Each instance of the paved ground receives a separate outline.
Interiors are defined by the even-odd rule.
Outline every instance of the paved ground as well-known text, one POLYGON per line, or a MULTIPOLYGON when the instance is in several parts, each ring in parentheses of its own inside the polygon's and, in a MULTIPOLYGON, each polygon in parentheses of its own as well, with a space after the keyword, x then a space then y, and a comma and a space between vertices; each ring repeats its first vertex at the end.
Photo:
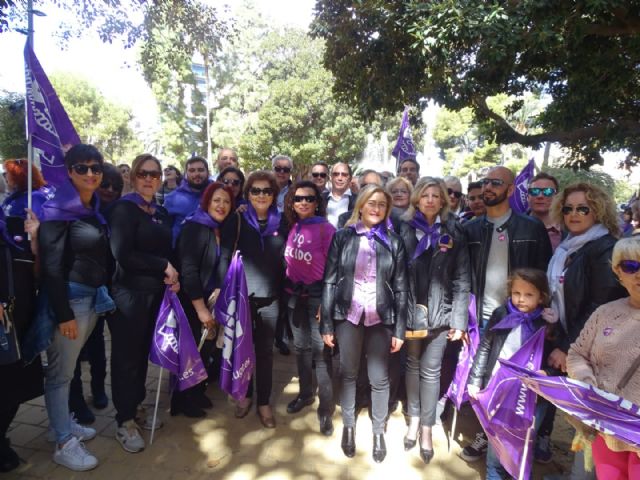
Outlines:
MULTIPOLYGON (((194 420, 169 416, 166 380, 161 388, 160 414, 166 425, 156 433, 154 444, 139 454, 127 454, 114 439, 115 425, 112 405, 102 411, 95 411, 97 419, 94 426, 100 434, 86 445, 102 463, 92 472, 75 473, 53 463, 51 457, 53 446, 45 441, 48 422, 42 397, 22 406, 8 435, 18 454, 26 461, 18 470, 0 478, 83 479, 102 479, 115 480, 127 478, 152 480, 213 478, 234 480, 265 479, 299 480, 314 479, 422 479, 484 479, 484 462, 468 465, 457 456, 461 448, 468 443, 474 428, 474 417, 470 409, 462 410, 458 418, 459 434, 448 453, 446 436, 441 426, 434 427, 435 457, 428 467, 422 463, 417 448, 407 453, 403 451, 402 438, 405 432, 404 420, 399 410, 391 416, 386 437, 388 456, 382 464, 375 464, 371 458, 371 423, 365 411, 359 416, 357 431, 357 453, 354 459, 346 459, 339 446, 342 426, 338 411, 334 417, 335 433, 329 439, 319 434, 314 405, 295 415, 286 415, 286 404, 295 397, 298 389, 294 356, 284 357, 276 353, 273 399, 278 425, 275 430, 265 430, 254 413, 240 420, 233 418, 233 407, 214 384, 209 387, 208 394, 215 404, 204 420, 194 420)), ((543 467, 536 465, 534 479, 541 479, 543 473, 562 473, 572 459, 567 452, 569 436, 565 421, 557 420, 554 435, 556 453, 553 464, 543 467)), ((152 404, 156 392, 158 369, 152 365, 149 376, 147 403, 152 404)), ((89 377, 86 371, 82 378, 88 382, 89 377)), ((91 391, 86 382, 85 392, 91 391)))

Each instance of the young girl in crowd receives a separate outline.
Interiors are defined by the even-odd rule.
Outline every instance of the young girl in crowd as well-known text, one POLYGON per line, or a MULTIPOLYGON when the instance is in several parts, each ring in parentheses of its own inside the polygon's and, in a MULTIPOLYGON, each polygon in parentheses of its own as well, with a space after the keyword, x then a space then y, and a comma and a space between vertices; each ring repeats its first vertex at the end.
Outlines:
MULTIPOLYGON (((471 397, 476 398, 479 391, 487 385, 490 379, 500 367, 499 358, 508 359, 533 335, 548 322, 556 323, 558 316, 551 308, 544 308, 549 304, 550 298, 548 281, 545 272, 535 269, 524 268, 515 270, 510 277, 508 285, 509 297, 506 304, 495 309, 487 325, 470 373, 468 390, 471 397)), ((486 480, 499 480, 508 475, 498 459, 491 445, 489 445, 486 461, 487 465, 486 480)), ((543 413, 536 411, 536 423, 542 419, 543 413)), ((549 356, 546 351, 542 358, 549 356)))

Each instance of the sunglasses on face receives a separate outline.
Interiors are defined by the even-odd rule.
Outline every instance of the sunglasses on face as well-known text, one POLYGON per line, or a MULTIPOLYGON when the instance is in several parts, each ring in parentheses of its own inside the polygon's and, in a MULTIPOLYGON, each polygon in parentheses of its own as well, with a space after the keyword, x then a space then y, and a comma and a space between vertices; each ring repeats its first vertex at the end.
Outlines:
POLYGON ((284 167, 277 166, 273 168, 276 173, 290 173, 292 169, 289 167, 284 167))
POLYGON ((273 188, 269 187, 263 188, 252 187, 251 189, 250 187, 249 193, 254 196, 264 195, 265 196, 272 196, 274 191, 273 192, 273 188))
POLYGON ((542 195, 546 197, 550 197, 554 195, 556 193, 556 189, 551 187, 540 188, 538 187, 532 187, 528 189, 528 194, 533 197, 536 197, 542 195))
POLYGON ((462 196, 462 192, 458 191, 454 191, 453 189, 449 188, 447 190, 449 196, 453 195, 455 198, 460 199, 462 196))
POLYGON ((103 166, 99 164, 85 165, 87 164, 76 164, 71 167, 74 171, 76 173, 80 175, 86 175, 90 169, 93 175, 101 175, 103 172, 103 166))
POLYGON ((627 274, 636 274, 640 269, 640 262, 633 260, 622 260, 618 265, 621 271, 627 274))
POLYGON ((500 187, 504 185, 505 181, 501 179, 489 178, 485 178, 481 180, 481 181, 484 186, 490 185, 494 187, 500 187))
POLYGON ((293 198, 295 203, 300 203, 304 201, 304 202, 309 203, 314 203, 317 201, 317 197, 315 195, 303 196, 299 196, 297 195, 293 198))
POLYGON ((327 178, 327 173, 323 172, 312 172, 311 174, 313 178, 327 178))
POLYGON ((221 182, 226 185, 239 186, 241 182, 241 180, 237 179, 225 179, 221 182))
POLYGON ((590 207, 586 206, 578 206, 574 208, 575 207, 569 206, 563 206, 561 210, 561 211, 563 215, 568 215, 573 213, 574 211, 581 216, 585 216, 589 215, 590 211, 590 207))
POLYGON ((140 170, 136 173, 136 177, 140 179, 149 178, 156 179, 160 179, 161 177, 161 172, 156 170, 140 170))
POLYGON ((346 178, 350 176, 348 172, 332 172, 332 176, 335 177, 341 177, 346 178))

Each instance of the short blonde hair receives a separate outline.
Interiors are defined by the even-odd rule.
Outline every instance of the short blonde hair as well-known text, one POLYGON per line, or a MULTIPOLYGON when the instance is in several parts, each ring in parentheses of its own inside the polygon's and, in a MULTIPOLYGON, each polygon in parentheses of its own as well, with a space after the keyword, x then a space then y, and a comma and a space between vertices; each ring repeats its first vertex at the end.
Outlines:
POLYGON ((410 196, 414 187, 410 181, 404 177, 397 177, 388 181, 385 188, 391 195, 391 190, 399 184, 407 188, 410 196))
POLYGON ((613 250, 611 263, 614 270, 622 260, 633 260, 640 261, 640 237, 628 237, 618 240, 616 243, 613 250))
POLYGON ((446 185, 443 179, 436 177, 421 177, 414 188, 410 198, 410 204, 405 214, 401 217, 405 220, 410 220, 414 218, 417 211, 420 199, 428 187, 436 187, 440 190, 440 195, 444 202, 439 214, 443 219, 447 217, 450 209, 450 203, 446 185))
POLYGON ((375 193, 382 193, 385 197, 387 201, 387 207, 383 221, 385 225, 390 215, 392 206, 390 194, 381 186, 373 184, 369 184, 359 191, 352 215, 346 223, 344 227, 355 224, 359 221, 361 209, 375 193))

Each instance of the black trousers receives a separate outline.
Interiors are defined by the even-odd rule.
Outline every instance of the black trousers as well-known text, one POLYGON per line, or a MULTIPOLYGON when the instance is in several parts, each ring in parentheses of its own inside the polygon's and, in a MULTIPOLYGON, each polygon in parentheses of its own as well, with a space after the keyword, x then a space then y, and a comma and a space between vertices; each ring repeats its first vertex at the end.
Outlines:
POLYGON ((13 405, 0 405, 0 441, 5 438, 8 430, 19 409, 19 405, 15 404, 13 405))
POLYGON ((118 309, 109 319, 109 327, 111 332, 112 344, 111 369, 113 402, 116 409, 116 419, 119 425, 135 418, 137 407, 144 399, 146 395, 145 385, 150 347, 157 314, 164 294, 164 289, 153 291, 130 290, 122 287, 112 287, 112 297, 118 309))
POLYGON ((90 365, 91 381, 91 389, 93 394, 104 393, 104 384, 106 376, 106 358, 104 336, 105 317, 101 315, 98 319, 95 327, 84 346, 79 356, 73 378, 70 385, 70 405, 74 405, 83 400, 83 390, 81 378, 81 361, 88 360, 90 365))
MULTIPOLYGON (((257 394, 257 406, 263 406, 269 405, 272 388, 273 364, 273 346, 278 318, 280 298, 273 299, 257 298, 254 297, 250 299, 250 307, 253 326, 253 338, 256 360, 256 369, 253 375, 255 379, 257 394)), ((247 393, 247 397, 253 397, 253 380, 249 385, 247 393)))

